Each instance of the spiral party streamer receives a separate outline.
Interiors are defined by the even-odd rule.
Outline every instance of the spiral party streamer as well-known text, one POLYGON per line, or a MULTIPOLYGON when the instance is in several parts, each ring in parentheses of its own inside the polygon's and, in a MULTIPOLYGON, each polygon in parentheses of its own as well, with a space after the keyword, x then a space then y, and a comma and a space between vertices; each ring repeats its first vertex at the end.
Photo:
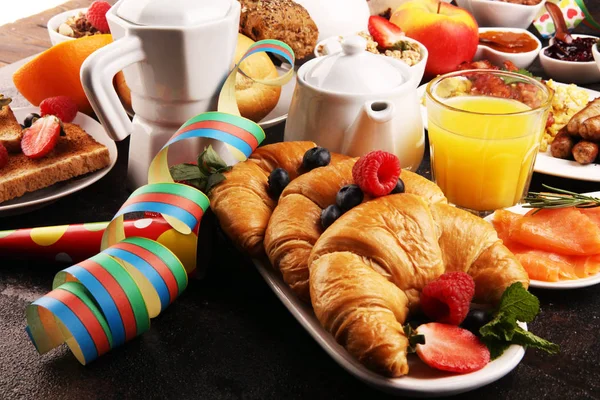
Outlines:
MULTIPOLYGON (((54 279, 52 291, 28 306, 26 311, 28 324, 27 331, 38 352, 43 354, 65 342, 78 360, 85 365, 103 354, 148 330, 150 326, 150 319, 155 317, 177 298, 187 286, 188 278, 182 261, 168 248, 159 242, 141 237, 126 237, 124 215, 133 212, 158 212, 180 235, 194 235, 205 212, 209 206, 209 200, 203 193, 192 187, 174 182, 169 172, 167 156, 169 146, 179 141, 192 138, 209 138, 225 143, 238 160, 246 160, 265 138, 264 131, 255 123, 240 116, 235 97, 235 76, 239 68, 239 62, 224 83, 219 99, 219 112, 208 112, 192 118, 181 127, 154 158, 149 169, 148 184, 134 191, 106 227, 102 236, 101 253, 59 272, 54 279)), ((255 43, 240 61, 257 52, 270 52, 279 55, 291 64, 290 70, 280 77, 270 80, 256 80, 261 83, 272 85, 283 85, 293 77, 293 51, 282 42, 267 40, 255 43)))

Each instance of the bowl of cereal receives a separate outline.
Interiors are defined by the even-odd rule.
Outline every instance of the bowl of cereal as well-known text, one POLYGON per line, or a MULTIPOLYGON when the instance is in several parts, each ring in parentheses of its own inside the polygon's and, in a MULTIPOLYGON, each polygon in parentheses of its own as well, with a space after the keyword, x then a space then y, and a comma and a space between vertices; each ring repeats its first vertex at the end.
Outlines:
MULTIPOLYGON (((397 49, 382 49, 368 32, 359 32, 358 35, 366 39, 367 45, 366 50, 372 53, 393 58, 403 61, 411 67, 412 75, 412 79, 417 87, 423 77, 428 57, 428 52, 425 46, 419 42, 406 36, 402 39, 401 44, 397 49)), ((345 35, 332 37, 325 39, 317 44, 314 53, 316 57, 320 57, 340 52, 342 51, 342 43, 345 37, 353 36, 354 34, 345 35)))
POLYGON ((503 27, 527 29, 531 24, 544 6, 545 0, 456 0, 458 6, 465 9, 471 13, 481 27, 503 27))
POLYGON ((87 8, 79 8, 77 9, 69 10, 54 16, 47 22, 47 28, 52 45, 56 45, 63 42, 76 39, 81 37, 93 35, 102 33, 92 26, 87 20, 86 16, 87 8))

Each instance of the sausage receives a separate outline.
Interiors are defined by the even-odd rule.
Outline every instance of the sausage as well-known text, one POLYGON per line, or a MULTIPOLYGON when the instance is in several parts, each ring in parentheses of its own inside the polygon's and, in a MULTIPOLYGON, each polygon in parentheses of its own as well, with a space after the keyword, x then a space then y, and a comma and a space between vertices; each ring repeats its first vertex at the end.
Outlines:
POLYGON ((595 142, 600 142, 600 115, 599 115, 589 118, 582 123, 579 130, 579 134, 581 135, 582 139, 595 142))
POLYGON ((572 151, 575 144, 573 137, 568 134, 565 127, 558 132, 553 141, 550 147, 552 156, 556 158, 566 159, 570 159, 572 155, 572 151))
POLYGON ((598 155, 599 149, 597 144, 587 141, 582 140, 575 145, 572 150, 573 155, 576 161, 580 164, 584 165, 592 163, 598 155))

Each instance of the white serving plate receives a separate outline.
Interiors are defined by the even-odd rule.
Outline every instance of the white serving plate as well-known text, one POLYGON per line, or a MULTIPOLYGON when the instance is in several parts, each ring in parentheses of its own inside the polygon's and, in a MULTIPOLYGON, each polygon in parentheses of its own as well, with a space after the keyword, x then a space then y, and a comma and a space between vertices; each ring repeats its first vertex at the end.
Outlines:
MULTIPOLYGON (((581 288, 595 285, 600 283, 600 273, 590 277, 574 280, 568 280, 556 282, 548 282, 536 280, 530 280, 530 287, 537 288, 561 290, 581 288)), ((520 205, 512 207, 506 209, 509 211, 523 215, 530 211, 530 208, 525 208, 520 205)), ((598 192, 583 193, 587 195, 595 197, 600 197, 600 191, 598 192)), ((494 215, 493 213, 485 218, 488 222, 492 222, 494 215)))
MULTIPOLYGON (((103 177, 113 168, 117 160, 117 148, 114 141, 107 134, 102 125, 90 117, 84 114, 79 112, 73 122, 78 125, 94 138, 98 142, 104 145, 108 148, 110 157, 110 162, 109 166, 95 172, 71 179, 67 181, 57 183, 49 187, 34 192, 28 193, 18 198, 6 202, 0 203, 0 217, 5 216, 26 213, 42 207, 51 203, 63 197, 78 191, 89 186, 103 177)), ((31 113, 39 113, 39 107, 24 107, 22 108, 14 108, 13 111, 18 121, 22 123, 26 116, 31 113)))
MULTIPOLYGON (((549 148, 545 153, 538 153, 534 167, 534 171, 540 173, 565 178, 585 181, 600 182, 600 164, 596 163, 585 165, 581 165, 574 161, 566 160, 553 157, 552 156, 549 148)), ((421 103, 421 113, 425 129, 427 129, 427 107, 421 103)), ((588 92, 590 100, 600 97, 600 92, 581 87, 584 91, 588 92)), ((423 84, 417 89, 418 97, 420 101, 424 98, 427 84, 423 84)), ((562 86, 569 86, 566 84, 558 82, 553 82, 557 85, 562 86)))
MULTIPOLYGON (((336 343, 335 339, 322 328, 309 305, 298 299, 292 291, 282 280, 276 271, 266 262, 254 259, 254 264, 268 285, 291 313, 324 350, 343 368, 352 375, 367 384, 380 390, 397 395, 425 397, 432 397, 452 395, 476 389, 502 378, 516 367, 524 356, 525 350, 520 346, 513 345, 499 358, 491 362, 481 370, 467 374, 451 374, 429 368, 415 355, 409 355, 409 362, 410 372, 408 376, 397 378, 388 378, 370 371, 350 355, 343 347, 336 343)), ((525 330, 527 325, 521 325, 525 330)))

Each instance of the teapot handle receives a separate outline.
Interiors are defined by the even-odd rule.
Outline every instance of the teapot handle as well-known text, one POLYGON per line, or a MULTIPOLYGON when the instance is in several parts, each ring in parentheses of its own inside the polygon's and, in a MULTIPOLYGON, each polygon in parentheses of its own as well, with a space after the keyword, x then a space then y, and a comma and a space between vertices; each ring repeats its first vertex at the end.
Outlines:
POLYGON ((125 139, 133 130, 133 125, 120 100, 113 85, 113 77, 124 68, 130 65, 144 60, 145 56, 140 39, 136 36, 126 36, 110 44, 97 50, 88 57, 81 66, 80 77, 85 93, 88 98, 93 109, 101 122, 113 140, 118 141, 125 139))

